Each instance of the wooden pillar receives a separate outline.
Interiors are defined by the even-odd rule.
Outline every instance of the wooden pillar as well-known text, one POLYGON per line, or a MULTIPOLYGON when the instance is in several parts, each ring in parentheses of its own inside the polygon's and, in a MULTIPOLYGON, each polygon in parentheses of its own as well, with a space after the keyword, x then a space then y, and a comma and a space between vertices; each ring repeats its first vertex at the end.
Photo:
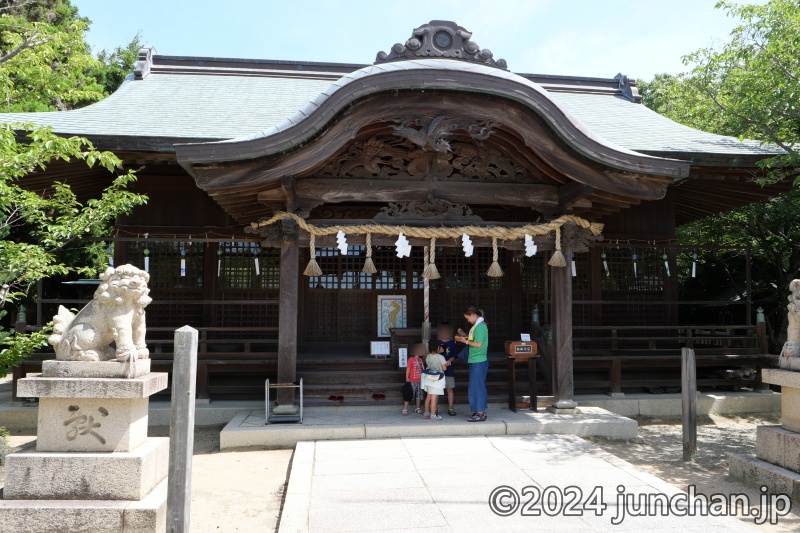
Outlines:
POLYGON ((553 304, 554 352, 556 390, 554 392, 554 399, 548 410, 559 413, 573 413, 577 404, 574 400, 572 322, 572 281, 571 262, 574 254, 570 248, 563 248, 562 251, 566 260, 566 267, 551 267, 553 304))
MULTIPOLYGON (((286 219, 282 222, 283 236, 281 244, 279 297, 278 368, 277 383, 293 383, 296 379, 297 343, 297 331, 299 271, 299 256, 298 227, 296 222, 291 219, 286 219)), ((293 414, 298 410, 294 403, 294 388, 278 388, 276 405, 273 414, 293 414)))

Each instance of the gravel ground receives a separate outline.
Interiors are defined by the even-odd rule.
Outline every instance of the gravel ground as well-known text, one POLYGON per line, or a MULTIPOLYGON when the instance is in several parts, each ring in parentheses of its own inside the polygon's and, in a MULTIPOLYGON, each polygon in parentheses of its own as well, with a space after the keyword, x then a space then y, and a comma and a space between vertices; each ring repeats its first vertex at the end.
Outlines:
MULTIPOLYGON (((601 438, 586 438, 596 445, 683 490, 690 485, 695 485, 697 494, 732 493, 746 493, 751 502, 758 502, 760 493, 757 488, 749 487, 728 479, 728 454, 755 455, 756 425, 780 425, 780 415, 766 415, 701 417, 698 421, 697 458, 694 463, 683 462, 682 427, 680 418, 638 418, 639 426, 639 438, 628 441, 617 441, 601 438)), ((800 502, 793 502, 795 506, 790 514, 779 519, 777 524, 754 525, 760 530, 775 533, 800 531, 800 502)), ((753 517, 739 517, 753 526, 753 517)))

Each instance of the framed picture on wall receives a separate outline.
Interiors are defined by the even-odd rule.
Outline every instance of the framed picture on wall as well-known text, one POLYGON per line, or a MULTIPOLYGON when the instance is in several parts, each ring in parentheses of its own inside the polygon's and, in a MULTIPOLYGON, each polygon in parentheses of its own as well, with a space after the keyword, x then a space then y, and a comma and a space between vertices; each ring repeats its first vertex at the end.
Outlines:
POLYGON ((390 295, 377 295, 377 313, 378 337, 390 337, 390 328, 402 328, 407 327, 407 319, 406 296, 390 295))

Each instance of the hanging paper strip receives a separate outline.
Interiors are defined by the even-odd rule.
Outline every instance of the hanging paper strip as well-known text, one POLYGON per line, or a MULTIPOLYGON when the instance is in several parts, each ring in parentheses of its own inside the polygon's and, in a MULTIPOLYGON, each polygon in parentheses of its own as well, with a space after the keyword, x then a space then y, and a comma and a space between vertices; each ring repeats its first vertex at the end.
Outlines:
POLYGON ((149 258, 150 250, 146 247, 143 251, 144 257, 144 270, 149 273, 149 265, 150 267, 149 258))
POLYGON ((396 251, 397 258, 409 257, 411 252, 411 246, 405 235, 401 232, 398 237, 395 243, 397 252, 396 251))
POLYGON ((577 275, 576 263, 575 260, 572 260, 571 263, 572 277, 576 277, 577 275))
POLYGON ((255 258, 254 256, 255 275, 258 276, 260 276, 260 261, 258 256, 256 256, 255 258))
POLYGON ((607 255, 604 251, 602 254, 601 252, 601 257, 606 277, 610 277, 610 273, 609 268, 607 262, 607 255))
POLYGON ((462 247, 466 258, 467 257, 472 257, 474 249, 471 239, 467 234, 462 234, 462 247))
POLYGON ((222 247, 221 246, 217 248, 218 262, 217 276, 219 277, 221 274, 222 257, 223 253, 222 247))
POLYGON ((107 249, 107 255, 108 263, 109 267, 114 268, 114 264, 113 247, 109 246, 107 249))
POLYGON ((691 278, 696 278, 696 262, 698 257, 698 253, 693 253, 692 256, 693 261, 692 264, 691 278))
POLYGON ((336 237, 337 243, 337 247, 339 250, 341 255, 347 255, 348 251, 348 246, 345 235, 343 231, 339 230, 336 237))
POLYGON ((180 268, 180 276, 185 278, 186 274, 186 261, 185 256, 186 254, 185 249, 182 248, 180 252, 181 253, 180 268))
POLYGON ((536 244, 533 240, 532 236, 525 234, 525 254, 528 258, 534 256, 537 252, 537 248, 538 248, 536 244))
POLYGON ((668 259, 668 255, 663 253, 662 258, 664 261, 665 269, 667 278, 668 277, 670 277, 670 271, 668 259))
POLYGON ((633 253, 632 256, 633 261, 633 265, 634 277, 637 278, 638 278, 637 266, 636 260, 637 262, 637 257, 638 257, 636 253, 633 253))

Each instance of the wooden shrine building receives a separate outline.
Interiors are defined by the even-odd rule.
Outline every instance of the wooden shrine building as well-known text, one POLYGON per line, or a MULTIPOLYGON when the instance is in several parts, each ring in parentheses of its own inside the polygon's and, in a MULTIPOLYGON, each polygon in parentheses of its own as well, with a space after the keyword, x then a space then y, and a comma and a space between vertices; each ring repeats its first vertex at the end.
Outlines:
MULTIPOLYGON (((621 74, 608 79, 516 73, 472 40, 470 32, 452 22, 431 21, 368 65, 165 56, 143 49, 136 71, 107 99, 76 111, 0 115, 0 121, 46 124, 59 134, 86 136, 100 148, 115 151, 139 176, 133 189, 149 196, 148 204, 119 219, 110 240, 116 263, 149 264, 152 303, 147 312, 152 358, 169 369, 171 330, 188 323, 202 331, 199 377, 200 396, 216 398, 263 396, 263 377, 290 382, 303 375, 311 398, 371 400, 399 396, 397 361, 369 359, 370 341, 379 340, 377 304, 381 295, 404 297, 407 326, 420 327, 425 319, 463 325, 462 308, 473 303, 486 311, 494 353, 503 343, 533 329, 546 354, 548 386, 564 406, 572 401, 573 388, 614 391, 670 383, 669 370, 682 345, 693 344, 709 356, 708 365, 728 369, 762 364, 754 311, 748 300, 724 306, 725 313, 690 313, 677 301, 678 249, 674 240, 677 225, 776 195, 789 185, 761 187, 751 181, 760 159, 778 153, 771 147, 698 131, 673 122, 642 106, 634 80, 621 74), (399 232, 411 246, 410 257, 397 257, 399 232), (321 271, 310 277, 302 274, 313 258, 321 271), (566 266, 548 266, 559 247, 566 266), (475 253, 465 256, 463 234, 467 232, 475 253), (489 277, 486 270, 496 262, 505 275, 489 277), (436 265, 439 278, 423 275, 430 263, 436 265), (347 243, 346 254, 339 250, 341 230, 347 243), (362 271, 368 256, 376 272, 362 271)), ((82 198, 98 195, 110 177, 80 164, 52 163, 44 173, 28 177, 29 186, 44 190, 53 180, 67 181, 82 198)), ((43 325, 59 303, 75 306, 87 296, 61 284, 40 291, 35 321, 43 325)), ((36 368, 34 357, 19 372, 36 368)))

